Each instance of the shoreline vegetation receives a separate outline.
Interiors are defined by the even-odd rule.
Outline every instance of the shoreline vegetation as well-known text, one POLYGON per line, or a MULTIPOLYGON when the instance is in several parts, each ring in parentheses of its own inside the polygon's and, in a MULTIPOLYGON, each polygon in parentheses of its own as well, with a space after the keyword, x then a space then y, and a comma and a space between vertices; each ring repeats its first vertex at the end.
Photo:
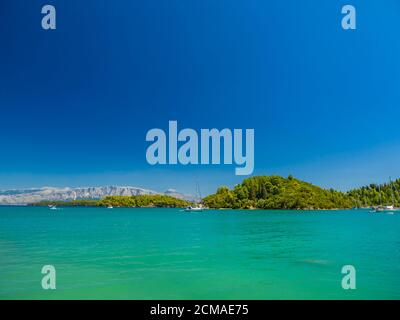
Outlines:
POLYGON ((47 206, 70 207, 110 207, 143 208, 150 208, 154 207, 161 208, 183 208, 191 205, 191 202, 166 195, 138 195, 136 196, 108 196, 99 200, 85 200, 63 201, 45 201, 29 204, 31 206, 47 206))
MULTIPOLYGON (((390 183, 378 185, 374 184, 344 192, 331 189, 324 189, 318 186, 297 179, 290 175, 286 178, 279 176, 255 176, 246 179, 232 189, 225 187, 220 187, 217 192, 202 199, 202 204, 206 207, 214 209, 250 209, 273 210, 333 210, 357 208, 367 208, 384 204, 400 206, 400 179, 390 183)), ((91 207, 135 207, 144 208, 148 207, 167 208, 182 208, 194 205, 191 202, 164 195, 140 195, 136 196, 110 196, 97 200, 77 200, 64 202, 60 201, 44 201, 30 204, 30 206, 91 207)))
POLYGON ((279 176, 257 176, 248 178, 230 190, 228 187, 220 187, 215 194, 210 195, 203 199, 203 204, 211 208, 222 209, 241 209, 288 210, 335 210, 357 208, 367 208, 384 204, 392 204, 399 207, 400 201, 400 195, 396 190, 400 190, 400 179, 390 184, 384 184, 380 185, 374 184, 345 192, 338 191, 333 189, 324 189, 310 183, 299 180, 290 175, 286 178, 279 176))

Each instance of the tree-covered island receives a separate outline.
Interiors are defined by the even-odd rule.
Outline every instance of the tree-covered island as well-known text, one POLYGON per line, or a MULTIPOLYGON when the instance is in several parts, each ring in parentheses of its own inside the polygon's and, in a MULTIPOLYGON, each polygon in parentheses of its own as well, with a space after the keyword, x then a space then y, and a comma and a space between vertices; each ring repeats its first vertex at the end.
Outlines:
POLYGON ((117 207, 147 207, 170 208, 183 208, 192 204, 185 200, 175 198, 170 196, 164 195, 138 195, 136 196, 108 196, 102 199, 98 200, 85 200, 63 201, 43 201, 36 203, 30 204, 34 206, 39 206, 80 207, 110 207, 108 206, 117 207))
MULTIPOLYGON (((204 198, 201 203, 206 207, 216 209, 261 209, 270 210, 274 209, 295 210, 322 210, 345 209, 356 207, 367 207, 385 205, 393 205, 400 208, 400 179, 390 183, 378 185, 374 184, 345 192, 338 191, 333 189, 325 189, 307 182, 302 181, 290 176, 286 178, 279 176, 254 176, 246 179, 232 189, 225 187, 218 188, 217 192, 204 198)), ((194 204, 190 202, 165 195, 140 195, 136 196, 108 196, 102 199, 96 200, 52 201, 44 201, 30 204, 34 206, 68 206, 101 207, 147 207, 170 208, 183 208, 194 204)))
POLYGON ((253 209, 287 209, 313 210, 346 209, 354 207, 367 207, 388 204, 400 205, 400 196, 398 190, 400 190, 400 179, 392 183, 380 185, 374 184, 347 192, 342 192, 332 189, 324 189, 307 182, 302 181, 297 179, 292 176, 285 178, 278 176, 254 176, 246 179, 232 189, 225 187, 220 187, 215 194, 210 195, 203 199, 203 204, 210 208, 253 209))

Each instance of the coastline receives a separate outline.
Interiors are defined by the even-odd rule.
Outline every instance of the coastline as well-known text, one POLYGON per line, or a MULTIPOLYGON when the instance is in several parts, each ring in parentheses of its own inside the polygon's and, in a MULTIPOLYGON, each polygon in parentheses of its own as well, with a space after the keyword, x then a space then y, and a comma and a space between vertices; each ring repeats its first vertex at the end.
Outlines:
MULTIPOLYGON (((57 195, 49 194, 48 199, 27 203, 20 203, 19 205, 38 206, 76 207, 143 208, 184 208, 197 205, 201 203, 203 207, 218 210, 268 210, 319 211, 361 209, 359 210, 382 207, 400 208, 400 202, 400 178, 389 184, 378 185, 374 184, 345 192, 338 191, 333 189, 325 189, 318 186, 295 178, 290 175, 286 178, 279 176, 255 176, 247 178, 233 188, 223 186, 218 188, 216 192, 198 200, 191 200, 175 195, 156 194, 142 195, 106 195, 102 198, 80 198, 76 201, 76 193, 74 198, 64 199, 57 195)), ((9 204, 3 201, 0 205, 9 204)), ((8 205, 18 205, 14 203, 8 205)))

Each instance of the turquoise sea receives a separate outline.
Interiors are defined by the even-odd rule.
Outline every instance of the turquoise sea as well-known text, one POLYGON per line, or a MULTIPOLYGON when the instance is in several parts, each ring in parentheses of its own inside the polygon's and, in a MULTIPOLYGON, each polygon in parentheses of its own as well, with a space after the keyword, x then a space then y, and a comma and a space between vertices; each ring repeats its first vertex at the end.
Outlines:
POLYGON ((400 299, 400 215, 372 214, 364 210, 336 211, 209 211, 201 213, 185 213, 178 209, 62 208, 58 210, 36 207, 0 207, 0 299, 400 299), (52 264, 56 269, 57 290, 43 290, 41 286, 41 267, 52 264), (356 290, 342 290, 342 265, 352 265, 357 269, 356 290))

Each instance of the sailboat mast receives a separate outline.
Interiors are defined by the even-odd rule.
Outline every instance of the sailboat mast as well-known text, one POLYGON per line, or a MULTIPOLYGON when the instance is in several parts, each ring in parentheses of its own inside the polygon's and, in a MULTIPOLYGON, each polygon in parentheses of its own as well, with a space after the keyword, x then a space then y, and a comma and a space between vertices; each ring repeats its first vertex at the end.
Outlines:
POLYGON ((381 187, 379 183, 378 185, 379 199, 380 205, 382 205, 382 200, 381 187))
POLYGON ((395 206, 395 187, 391 178, 390 176, 391 194, 392 192, 392 205, 395 206))
POLYGON ((199 198, 199 202, 201 202, 202 198, 201 192, 200 190, 200 186, 198 182, 196 182, 196 196, 197 194, 199 198))

